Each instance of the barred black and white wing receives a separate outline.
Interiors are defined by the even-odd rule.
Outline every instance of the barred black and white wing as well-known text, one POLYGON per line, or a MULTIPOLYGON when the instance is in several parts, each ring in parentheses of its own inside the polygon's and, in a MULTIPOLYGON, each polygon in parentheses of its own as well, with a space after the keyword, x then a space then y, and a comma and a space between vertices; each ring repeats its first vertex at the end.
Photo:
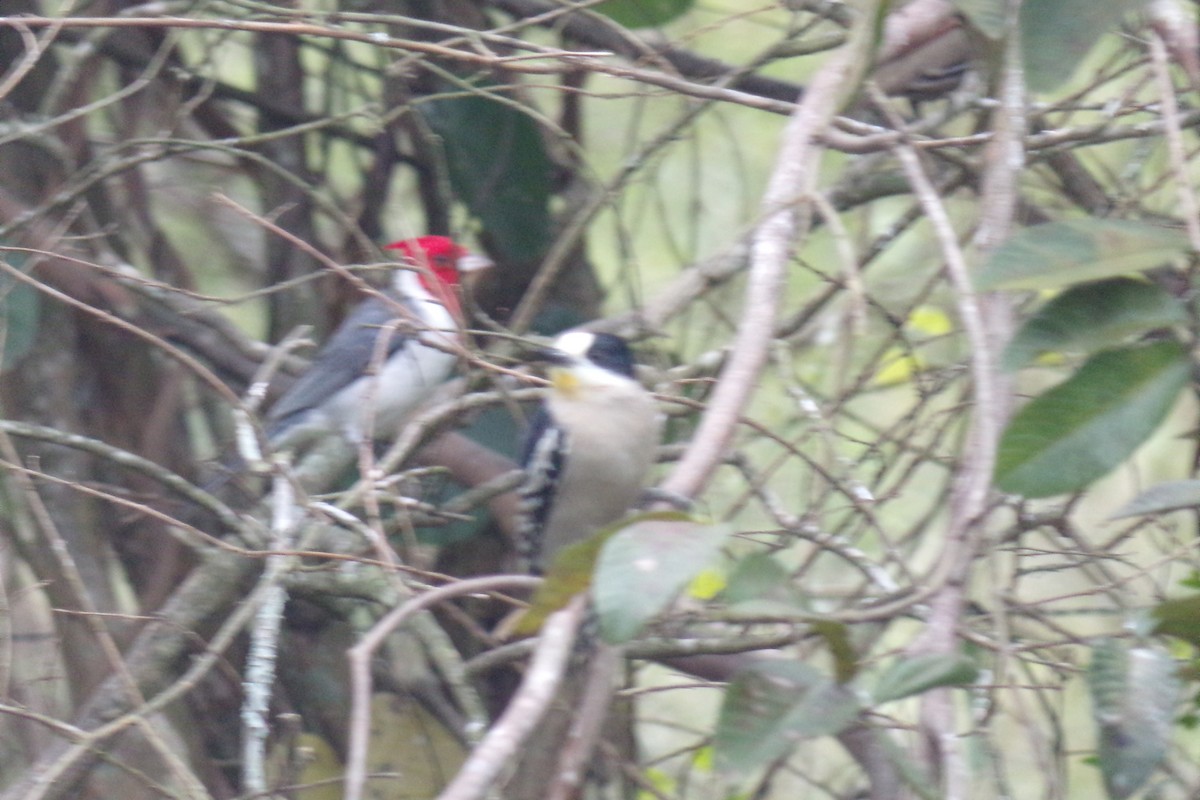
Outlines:
POLYGON ((520 519, 518 528, 517 553, 522 571, 540 575, 544 570, 543 557, 546 530, 557 494, 569 444, 566 432, 554 423, 545 408, 540 408, 532 419, 521 463, 526 475, 519 491, 519 505, 520 519))

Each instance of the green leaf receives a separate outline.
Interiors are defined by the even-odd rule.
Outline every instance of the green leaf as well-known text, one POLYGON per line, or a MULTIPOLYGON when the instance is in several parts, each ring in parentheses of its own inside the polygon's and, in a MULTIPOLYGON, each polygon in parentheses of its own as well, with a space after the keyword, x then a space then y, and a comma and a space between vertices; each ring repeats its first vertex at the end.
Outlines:
POLYGON ((1150 616, 1154 621, 1152 633, 1171 636, 1187 642, 1196 647, 1200 647, 1200 595, 1192 595, 1187 597, 1177 598, 1165 601, 1153 609, 1150 616))
POLYGON ((1020 9, 1019 25, 1026 79, 1030 89, 1036 92, 1049 92, 1067 81, 1095 44, 1105 34, 1115 30, 1124 14, 1143 5, 1144 0, 1025 0, 1020 9))
POLYGON ((992 40, 998 40, 1003 36, 1005 29, 1005 12, 1007 4, 1005 0, 952 0, 953 5, 965 16, 976 29, 992 40))
POLYGON ((807 610, 791 582, 791 575, 777 560, 767 553, 754 553, 738 561, 729 576, 722 598, 732 610, 742 614, 802 613, 807 610))
POLYGON ((880 677, 873 693, 875 703, 880 704, 922 693, 935 688, 954 686, 968 686, 978 678, 978 668, 973 660, 961 654, 929 654, 920 656, 897 659, 880 677))
POLYGON ((1124 461, 1161 423, 1190 376, 1190 363, 1186 348, 1173 340, 1142 346, 1104 351, 1090 358, 1075 375, 1030 402, 1010 422, 1001 439, 994 477, 995 483, 1002 491, 1037 498, 1078 490, 1107 473, 1124 461))
POLYGON ((1200 480, 1182 480, 1162 483, 1147 489, 1111 516, 1110 519, 1117 519, 1148 514, 1156 514, 1188 508, 1200 507, 1200 480))
POLYGON ((853 722, 861 710, 858 700, 851 691, 804 664, 792 661, 758 663, 737 675, 727 689, 714 733, 713 744, 718 769, 726 774, 744 775, 785 755, 800 738, 837 734, 853 722))
MULTIPOLYGON (((0 339, 3 343, 3 348, 0 352, 0 372, 12 368, 31 351, 36 341, 39 329, 41 302, 40 294, 35 288, 4 273, 0 273, 0 339)), ((22 268, 26 260, 23 254, 16 252, 5 252, 3 256, 7 264, 18 269, 22 268)))
POLYGON ((790 584, 790 576, 787 570, 774 558, 769 553, 757 552, 737 561, 729 575, 722 597, 726 602, 732 604, 748 600, 758 599, 790 584))
POLYGON ((607 0, 591 8, 628 28, 650 27, 662 25, 686 13, 694 5, 694 0, 607 0))
POLYGON ((597 561, 593 585, 593 595, 602 637, 611 644, 622 643, 634 637, 648 620, 663 610, 694 577, 712 562, 732 532, 724 525, 705 526, 689 518, 669 519, 641 517, 630 524, 606 542, 597 561))
POLYGON ((532 263, 542 256, 551 241, 549 202, 552 190, 552 166, 540 133, 532 118, 514 103, 501 102, 480 93, 432 100, 418 106, 433 131, 441 138, 450 182, 456 194, 482 223, 501 258, 519 263, 532 263))
POLYGON ((1089 218, 1037 225, 1020 231, 995 250, 974 279, 979 290, 1053 288, 1122 275, 1159 266, 1190 250, 1186 235, 1181 231, 1134 221, 1089 218))
POLYGON ((627 527, 649 521, 678 522, 692 522, 692 518, 680 512, 653 512, 625 518, 598 531, 588 538, 559 550, 545 574, 545 578, 531 600, 530 605, 513 629, 516 635, 530 635, 536 633, 550 614, 566 606, 574 596, 591 588, 596 565, 603 547, 609 540, 627 527))
POLYGON ((1119 639, 1105 639, 1095 644, 1088 672, 1088 684, 1092 694, 1094 718, 1099 730, 1098 761, 1109 797, 1118 800, 1129 797, 1143 785, 1163 758, 1169 745, 1175 706, 1180 696, 1174 661, 1158 648, 1144 647, 1129 648, 1119 639))
POLYGON ((1024 366, 1043 353, 1053 351, 1093 352, 1119 343, 1134 335, 1157 329, 1184 324, 1188 321, 1187 312, 1182 303, 1157 285, 1129 278, 1116 278, 1108 280, 1083 284, 1069 289, 1046 303, 1027 320, 1005 349, 1001 364, 1004 369, 1011 371, 1024 366))

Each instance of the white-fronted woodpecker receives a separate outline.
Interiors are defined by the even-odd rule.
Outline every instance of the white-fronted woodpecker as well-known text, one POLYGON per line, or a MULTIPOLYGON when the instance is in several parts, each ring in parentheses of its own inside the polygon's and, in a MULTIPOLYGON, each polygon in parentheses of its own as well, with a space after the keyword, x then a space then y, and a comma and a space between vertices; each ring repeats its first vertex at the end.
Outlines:
POLYGON ((291 448, 325 435, 340 434, 355 443, 369 430, 379 439, 395 436, 412 413, 449 377, 456 364, 464 319, 458 293, 464 275, 492 265, 487 258, 472 254, 445 236, 426 236, 387 245, 400 253, 406 268, 396 269, 390 294, 392 301, 376 296, 363 301, 343 321, 299 379, 272 405, 266 420, 266 433, 275 448, 291 448), (374 376, 371 372, 381 347, 385 355, 374 376))
POLYGON ((526 479, 520 489, 521 513, 517 547, 522 566, 539 575, 559 550, 622 518, 640 499, 661 438, 663 420, 652 395, 635 379, 632 352, 624 340, 612 334, 570 331, 559 336, 551 347, 538 355, 549 364, 547 396, 533 420, 522 459, 526 479))

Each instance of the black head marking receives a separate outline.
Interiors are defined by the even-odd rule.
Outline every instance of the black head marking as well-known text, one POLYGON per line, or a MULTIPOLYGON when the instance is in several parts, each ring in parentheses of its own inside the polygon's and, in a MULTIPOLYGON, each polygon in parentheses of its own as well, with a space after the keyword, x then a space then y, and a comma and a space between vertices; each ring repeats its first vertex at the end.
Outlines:
POLYGON ((617 373, 630 377, 634 377, 634 359, 631 349, 625 340, 615 335, 606 333, 594 333, 592 343, 587 352, 588 359, 599 366, 617 373))

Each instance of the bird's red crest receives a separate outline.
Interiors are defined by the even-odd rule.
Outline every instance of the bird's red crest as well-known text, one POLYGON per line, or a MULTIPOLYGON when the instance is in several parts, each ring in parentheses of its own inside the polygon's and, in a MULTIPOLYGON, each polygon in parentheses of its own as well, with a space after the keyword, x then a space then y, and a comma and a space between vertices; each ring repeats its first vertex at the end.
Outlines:
POLYGON ((386 245, 385 249, 400 251, 409 261, 434 273, 439 280, 450 287, 459 286, 460 275, 456 266, 458 259, 467 254, 467 250, 456 243, 448 237, 431 235, 399 241, 386 245))
POLYGON ((458 293, 461 276, 459 269, 459 260, 469 255, 467 250, 446 236, 431 235, 386 244, 385 249, 401 251, 405 259, 419 268, 418 278, 424 289, 445 306, 461 322, 463 315, 458 293))

